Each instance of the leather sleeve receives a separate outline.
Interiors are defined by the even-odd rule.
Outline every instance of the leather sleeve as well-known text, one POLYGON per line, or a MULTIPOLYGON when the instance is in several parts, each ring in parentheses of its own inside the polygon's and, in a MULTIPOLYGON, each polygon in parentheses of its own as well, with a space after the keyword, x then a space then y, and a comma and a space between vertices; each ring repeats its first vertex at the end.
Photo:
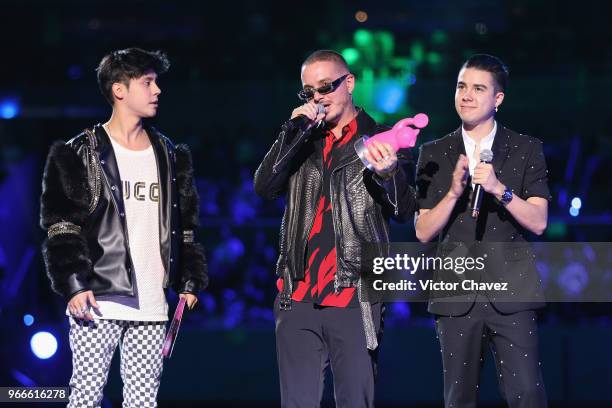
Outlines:
POLYGON ((306 131, 294 128, 290 125, 291 121, 287 121, 282 127, 278 137, 262 161, 255 173, 254 180, 254 189, 257 195, 265 199, 275 199, 283 195, 286 190, 289 178, 296 166, 293 160, 304 144, 310 134, 310 130, 306 131))

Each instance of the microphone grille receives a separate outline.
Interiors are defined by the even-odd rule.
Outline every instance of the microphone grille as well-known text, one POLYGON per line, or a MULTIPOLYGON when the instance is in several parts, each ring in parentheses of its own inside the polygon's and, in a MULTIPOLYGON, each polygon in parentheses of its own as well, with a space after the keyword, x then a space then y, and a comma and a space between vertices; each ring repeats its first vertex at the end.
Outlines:
POLYGON ((489 149, 482 149, 480 153, 480 160, 484 162, 490 162, 492 161, 494 156, 492 151, 489 149))

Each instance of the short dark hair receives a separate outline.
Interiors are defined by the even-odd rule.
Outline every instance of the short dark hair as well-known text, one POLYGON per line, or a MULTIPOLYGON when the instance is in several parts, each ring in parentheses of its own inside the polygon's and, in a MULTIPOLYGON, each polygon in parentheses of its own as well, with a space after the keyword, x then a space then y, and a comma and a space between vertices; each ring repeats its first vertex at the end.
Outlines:
POLYGON ((129 79, 138 78, 144 75, 147 71, 152 70, 159 75, 169 71, 170 63, 166 55, 160 51, 148 51, 138 48, 128 48, 126 49, 113 51, 103 57, 99 65, 96 70, 98 83, 101 92, 107 101, 112 105, 114 104, 112 89, 112 83, 122 83, 129 87, 129 79))
POLYGON ((508 81, 509 73, 509 69, 507 65, 503 63, 500 59, 494 56, 486 54, 475 54, 468 58, 461 68, 461 69, 468 68, 472 68, 489 72, 491 73, 497 86, 499 91, 505 91, 508 81))
POLYGON ((348 65, 346 61, 342 55, 335 51, 331 50, 327 50, 318 50, 309 55, 303 63, 302 66, 306 66, 315 62, 326 61, 334 62, 344 68, 349 72, 350 72, 348 65))

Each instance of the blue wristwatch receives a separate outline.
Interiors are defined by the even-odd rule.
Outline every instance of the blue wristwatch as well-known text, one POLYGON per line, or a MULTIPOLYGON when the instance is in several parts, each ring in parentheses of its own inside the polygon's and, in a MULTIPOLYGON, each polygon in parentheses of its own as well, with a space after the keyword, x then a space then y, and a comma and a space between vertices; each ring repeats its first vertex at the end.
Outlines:
POLYGON ((500 200, 499 200, 504 206, 511 202, 513 198, 513 193, 511 189, 507 187, 506 187, 503 194, 502 195, 500 200))

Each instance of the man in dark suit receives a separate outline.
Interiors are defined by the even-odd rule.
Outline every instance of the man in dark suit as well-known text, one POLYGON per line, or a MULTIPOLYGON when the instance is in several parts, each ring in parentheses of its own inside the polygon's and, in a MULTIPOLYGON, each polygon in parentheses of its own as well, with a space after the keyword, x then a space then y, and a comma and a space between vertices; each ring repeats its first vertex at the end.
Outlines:
POLYGON ((497 57, 481 54, 468 58, 459 72, 455 96, 455 106, 462 123, 460 128, 446 136, 422 146, 417 167, 417 192, 420 209, 415 220, 416 236, 423 243, 438 237, 440 252, 444 255, 477 245, 489 256, 485 270, 474 278, 479 282, 506 282, 508 290, 466 291, 459 295, 432 297, 429 303, 429 311, 434 314, 441 347, 444 372, 444 395, 446 407, 475 407, 478 399, 479 377, 486 345, 490 345, 495 358, 501 392, 510 407, 546 407, 546 396, 540 368, 535 310, 544 305, 539 286, 539 280, 527 239, 530 233, 541 235, 546 227, 549 195, 546 166, 541 142, 537 139, 511 131, 495 121, 495 114, 503 101, 508 75, 508 68, 497 57), (485 192, 479 214, 474 219, 470 206, 473 191, 479 183, 485 192), (489 163, 480 161, 480 152, 486 149, 493 151, 493 160, 489 163))

